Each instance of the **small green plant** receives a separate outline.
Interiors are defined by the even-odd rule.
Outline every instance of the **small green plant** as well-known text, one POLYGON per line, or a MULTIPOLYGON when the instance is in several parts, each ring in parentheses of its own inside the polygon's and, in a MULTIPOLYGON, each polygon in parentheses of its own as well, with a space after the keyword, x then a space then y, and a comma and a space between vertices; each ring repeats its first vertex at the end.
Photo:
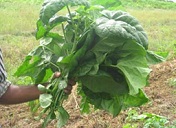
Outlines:
POLYGON ((122 127, 125 128, 136 128, 140 127, 145 128, 175 128, 176 126, 174 122, 173 121, 172 125, 167 125, 170 123, 168 119, 166 117, 158 115, 151 113, 147 113, 139 114, 136 109, 132 109, 128 111, 128 115, 126 119, 126 124, 122 127))

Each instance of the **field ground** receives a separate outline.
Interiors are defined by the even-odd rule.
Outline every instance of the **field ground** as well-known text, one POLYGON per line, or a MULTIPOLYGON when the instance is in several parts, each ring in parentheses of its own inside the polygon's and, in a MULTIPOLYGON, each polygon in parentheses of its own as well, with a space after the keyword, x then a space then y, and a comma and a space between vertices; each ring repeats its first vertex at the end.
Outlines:
MULTIPOLYGON (((168 61, 164 62, 160 64, 151 66, 152 70, 150 77, 150 85, 144 89, 151 101, 147 104, 139 108, 132 108, 140 113, 144 113, 147 112, 167 117, 171 123, 176 122, 176 58, 176 51, 175 47, 176 43, 176 10, 152 9, 136 9, 128 8, 127 11, 138 19, 141 23, 148 35, 149 39, 149 49, 156 52, 169 52, 168 61)), ((8 73, 8 78, 12 83, 17 84, 25 84, 29 82, 20 78, 15 78, 13 75, 17 68, 21 63, 27 53, 37 45, 39 41, 35 41, 34 32, 36 28, 36 22, 38 18, 39 10, 41 6, 40 4, 29 4, 14 2, 1 2, 4 0, 0 0, 0 27, 0 47, 3 52, 5 65, 8 73)), ((65 128, 122 128, 122 126, 126 124, 125 120, 127 116, 129 111, 123 111, 118 117, 114 118, 110 115, 105 112, 99 111, 94 111, 88 115, 81 115, 79 111, 79 102, 80 98, 76 95, 76 91, 74 89, 68 100, 65 104, 66 107, 71 116, 69 121, 65 128)), ((14 105, 10 106, 0 106, 0 125, 4 128, 41 128, 41 120, 35 120, 31 113, 29 106, 25 102, 25 104, 14 105)), ((47 128, 53 128, 55 124, 54 120, 47 128)))
MULTIPOLYGON (((153 113, 159 115, 164 116, 168 118, 170 122, 172 122, 176 121, 176 83, 172 80, 176 78, 176 60, 172 60, 172 61, 163 62, 163 63, 156 65, 152 66, 152 71, 150 77, 150 86, 146 87, 145 90, 147 94, 150 99, 149 103, 137 109, 138 113, 146 113, 144 112, 153 113)), ((106 112, 100 111, 92 111, 92 113, 88 115, 81 115, 79 111, 79 100, 80 98, 76 96, 76 91, 72 91, 74 92, 69 96, 71 97, 65 105, 71 117, 68 123, 65 127, 66 128, 121 128, 126 124, 125 120, 127 116, 128 112, 126 111, 122 111, 120 115, 116 118, 112 118, 112 116, 107 114, 106 112), (75 102, 74 97, 76 97, 76 101, 75 102)), ((41 127, 41 120, 39 121, 34 119, 30 112, 29 107, 27 104, 19 104, 21 105, 5 106, 0 106, 0 122, 2 126, 2 128, 25 128, 39 128, 41 127)), ((53 128, 56 122, 54 121, 49 124, 48 128, 53 128)), ((174 128, 176 127, 171 127, 174 128)))

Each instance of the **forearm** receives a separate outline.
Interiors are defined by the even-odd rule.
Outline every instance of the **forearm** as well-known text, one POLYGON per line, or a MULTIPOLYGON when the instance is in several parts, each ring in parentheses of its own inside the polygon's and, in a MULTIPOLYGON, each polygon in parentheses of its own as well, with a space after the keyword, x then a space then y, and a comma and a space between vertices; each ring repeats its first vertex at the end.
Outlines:
MULTIPOLYGON (((30 86, 22 86, 10 85, 7 90, 0 98, 0 104, 16 104, 26 102, 40 98, 39 97, 39 96, 41 93, 38 89, 36 85, 30 86)), ((76 84, 77 83, 73 80, 69 80, 68 83, 67 87, 64 90, 64 91, 66 94, 70 94, 72 89, 72 86, 76 84)), ((56 72, 53 77, 54 79, 59 77, 60 75, 60 73, 58 72, 56 72)), ((42 85, 46 86, 50 83, 42 83, 42 85)))
POLYGON ((38 90, 37 86, 18 86, 13 85, 9 86, 6 92, 0 99, 0 104, 16 104, 25 102, 37 99, 40 97, 38 96, 42 93, 38 90))

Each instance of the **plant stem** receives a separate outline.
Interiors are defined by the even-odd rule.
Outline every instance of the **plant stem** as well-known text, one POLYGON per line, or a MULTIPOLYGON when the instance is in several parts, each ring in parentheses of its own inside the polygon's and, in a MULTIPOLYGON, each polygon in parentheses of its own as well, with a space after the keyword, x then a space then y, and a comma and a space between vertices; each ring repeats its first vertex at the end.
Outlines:
MULTIPOLYGON (((64 27, 63 22, 62 25, 62 29, 65 40, 65 43, 68 43, 69 41, 67 39, 64 27)), ((67 55, 69 55, 69 52, 67 48, 65 51, 66 56, 67 55)))
POLYGON ((71 50, 71 54, 72 53, 74 52, 77 45, 76 40, 77 42, 77 27, 75 25, 74 21, 72 17, 71 12, 68 6, 66 6, 71 20, 72 24, 71 24, 74 30, 75 30, 74 35, 75 33, 75 37, 73 42, 73 46, 71 50))
POLYGON ((59 71, 60 69, 57 65, 50 61, 49 63, 57 68, 58 68, 59 71))

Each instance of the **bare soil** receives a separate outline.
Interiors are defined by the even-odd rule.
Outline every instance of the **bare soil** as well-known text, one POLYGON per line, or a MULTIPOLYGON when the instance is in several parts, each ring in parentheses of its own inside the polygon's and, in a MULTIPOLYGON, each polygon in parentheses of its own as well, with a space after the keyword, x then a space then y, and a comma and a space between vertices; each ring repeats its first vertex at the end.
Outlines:
MULTIPOLYGON (((140 114, 141 113, 146 112, 155 114, 167 117, 170 121, 172 121, 176 120, 176 81, 173 80, 176 79, 176 60, 172 60, 172 61, 163 62, 163 63, 152 66, 151 65, 152 73, 151 71, 149 82, 150 82, 149 86, 145 87, 144 89, 146 93, 150 100, 150 102, 142 106, 138 109, 140 114)), ((127 112, 126 111, 122 111, 119 115, 119 116, 114 118, 106 112, 97 110, 98 111, 92 111, 92 113, 88 114, 81 115, 79 111, 79 99, 80 99, 76 94, 76 92, 74 88, 73 91, 68 101, 65 105, 67 110, 70 114, 70 118, 68 124, 64 127, 67 128, 121 128, 125 124, 125 120, 127 116, 127 112)), ((2 128, 40 128, 42 120, 35 120, 35 114, 34 116, 31 114, 29 106, 25 103, 23 104, 14 105, 8 106, 0 106, 0 124, 2 128)), ((53 121, 49 124, 48 128, 54 128, 56 123, 55 119, 54 121, 53 121)))

